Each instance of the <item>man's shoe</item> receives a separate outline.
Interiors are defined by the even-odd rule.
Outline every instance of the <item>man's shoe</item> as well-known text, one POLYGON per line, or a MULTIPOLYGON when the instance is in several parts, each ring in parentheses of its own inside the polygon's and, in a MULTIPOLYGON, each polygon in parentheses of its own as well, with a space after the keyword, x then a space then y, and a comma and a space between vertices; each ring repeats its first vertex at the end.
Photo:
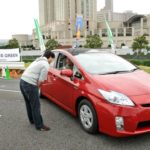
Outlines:
POLYGON ((41 128, 40 128, 36 130, 45 131, 49 131, 51 129, 47 126, 45 125, 41 128))

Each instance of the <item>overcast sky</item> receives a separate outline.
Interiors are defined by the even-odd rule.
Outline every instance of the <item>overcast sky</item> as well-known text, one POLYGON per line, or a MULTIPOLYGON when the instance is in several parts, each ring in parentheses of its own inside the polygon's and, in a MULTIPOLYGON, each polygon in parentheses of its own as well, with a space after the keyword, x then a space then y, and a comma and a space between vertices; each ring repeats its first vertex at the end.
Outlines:
MULTIPOLYGON (((32 32, 32 28, 34 27, 33 18, 38 18, 38 1, 40 0, 0 0, 0 39, 7 39, 11 38, 11 35, 14 34, 31 34, 32 32)), ((131 10, 134 12, 145 14, 150 14, 150 1, 148 0, 114 0, 114 11, 117 12, 123 12, 127 10, 131 10)), ((104 7, 104 0, 97 0, 98 5, 97 8, 99 10, 104 7)))

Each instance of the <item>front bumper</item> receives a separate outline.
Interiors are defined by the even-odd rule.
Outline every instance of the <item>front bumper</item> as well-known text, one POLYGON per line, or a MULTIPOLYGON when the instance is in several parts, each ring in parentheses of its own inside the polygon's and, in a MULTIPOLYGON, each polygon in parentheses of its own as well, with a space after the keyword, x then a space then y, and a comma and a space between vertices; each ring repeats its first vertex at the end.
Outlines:
POLYGON ((150 105, 146 105, 149 106, 149 107, 144 107, 140 104, 139 104, 134 107, 115 105, 103 101, 105 100, 100 100, 95 100, 99 103, 96 104, 96 109, 98 118, 99 126, 99 131, 107 134, 113 136, 120 137, 129 136, 146 133, 146 132, 150 132, 150 109, 150 105), (117 130, 116 128, 116 124, 115 119, 117 116, 122 117, 123 117, 124 121, 124 129, 122 130, 117 130))

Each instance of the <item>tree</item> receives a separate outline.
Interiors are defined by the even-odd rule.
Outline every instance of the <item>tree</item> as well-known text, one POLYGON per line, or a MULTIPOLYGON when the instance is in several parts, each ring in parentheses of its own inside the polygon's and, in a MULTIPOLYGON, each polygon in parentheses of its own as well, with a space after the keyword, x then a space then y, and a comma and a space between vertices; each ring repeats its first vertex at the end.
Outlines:
POLYGON ((99 35, 95 34, 96 35, 88 35, 86 39, 86 45, 83 47, 88 48, 101 48, 103 44, 103 43, 99 35))
POLYGON ((136 49, 138 55, 139 51, 140 53, 142 49, 146 49, 147 48, 149 43, 145 36, 143 35, 144 36, 140 36, 135 38, 133 43, 132 46, 132 47, 135 52, 136 49))
POLYGON ((14 38, 10 40, 9 39, 8 48, 19 48, 19 44, 17 40, 14 38))
POLYGON ((148 46, 146 48, 148 52, 150 50, 150 46, 148 46))
POLYGON ((55 49, 59 47, 59 43, 55 40, 53 39, 49 39, 51 40, 48 40, 46 44, 46 48, 49 50, 51 50, 55 49))

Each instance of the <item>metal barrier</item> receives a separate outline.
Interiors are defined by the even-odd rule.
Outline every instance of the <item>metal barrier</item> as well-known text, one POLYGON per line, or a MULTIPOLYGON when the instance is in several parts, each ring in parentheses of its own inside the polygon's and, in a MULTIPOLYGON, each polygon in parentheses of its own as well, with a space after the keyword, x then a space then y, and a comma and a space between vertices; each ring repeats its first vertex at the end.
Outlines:
POLYGON ((25 68, 25 63, 23 62, 0 62, 0 69, 2 69, 2 67, 8 67, 8 69, 17 69, 24 70, 25 68))
POLYGON ((10 73, 10 77, 13 78, 19 78, 25 69, 25 63, 23 62, 0 62, 0 76, 4 78, 6 77, 3 77, 4 67, 6 69, 7 66, 8 68, 10 73))

